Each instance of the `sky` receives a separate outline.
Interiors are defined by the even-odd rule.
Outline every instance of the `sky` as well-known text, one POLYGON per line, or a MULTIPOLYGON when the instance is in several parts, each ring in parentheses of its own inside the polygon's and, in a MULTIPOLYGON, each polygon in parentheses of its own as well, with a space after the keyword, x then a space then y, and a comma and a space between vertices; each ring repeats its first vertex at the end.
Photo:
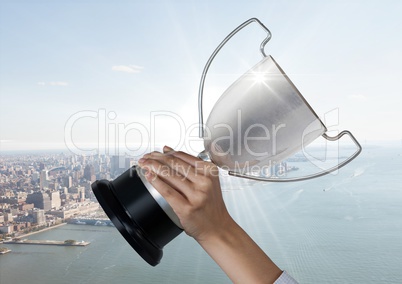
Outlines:
MULTIPOLYGON (((78 1, 56 0, 20 1, 0 0, 0 150, 63 149, 88 152, 105 151, 109 154, 119 150, 134 151, 150 146, 167 144, 190 152, 202 150, 202 141, 198 138, 198 88, 203 68, 214 49, 233 29, 250 18, 257 17, 272 33, 272 38, 265 48, 266 53, 272 55, 331 131, 350 130, 360 142, 375 141, 402 141, 402 98, 400 84, 402 76, 402 1, 378 1, 292 1, 253 1, 110 1, 94 0, 78 1)), ((266 34, 257 24, 251 24, 228 43, 215 59, 207 76, 204 95, 206 117, 219 96, 236 78, 260 60, 259 45, 266 34)))

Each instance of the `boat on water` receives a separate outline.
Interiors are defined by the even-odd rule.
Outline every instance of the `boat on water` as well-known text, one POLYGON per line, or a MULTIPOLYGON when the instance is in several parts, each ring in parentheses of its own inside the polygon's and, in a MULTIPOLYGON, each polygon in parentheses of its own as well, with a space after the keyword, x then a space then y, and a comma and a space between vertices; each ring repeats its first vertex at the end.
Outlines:
POLYGON ((114 226, 112 222, 110 220, 104 219, 98 219, 80 218, 69 219, 68 223, 76 225, 76 224, 81 225, 92 225, 99 226, 114 226))
POLYGON ((3 247, 0 247, 0 255, 5 254, 11 252, 11 250, 7 248, 3 247))
POLYGON ((97 220, 99 221, 96 221, 94 225, 97 226, 107 226, 107 224, 108 223, 104 222, 97 220))

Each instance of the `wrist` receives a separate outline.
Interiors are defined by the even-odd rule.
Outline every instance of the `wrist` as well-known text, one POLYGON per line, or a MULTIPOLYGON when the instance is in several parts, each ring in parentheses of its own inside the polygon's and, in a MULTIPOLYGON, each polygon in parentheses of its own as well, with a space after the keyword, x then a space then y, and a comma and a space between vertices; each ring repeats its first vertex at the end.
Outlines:
POLYGON ((202 247, 209 246, 209 245, 213 246, 218 245, 221 243, 227 243, 227 242, 231 236, 236 235, 236 230, 241 229, 228 213, 223 216, 220 221, 218 226, 215 226, 210 230, 194 238, 202 247))
POLYGON ((282 272, 248 235, 231 217, 223 224, 213 232, 201 239, 196 239, 203 248, 222 269, 234 283, 272 283, 280 276, 282 272))

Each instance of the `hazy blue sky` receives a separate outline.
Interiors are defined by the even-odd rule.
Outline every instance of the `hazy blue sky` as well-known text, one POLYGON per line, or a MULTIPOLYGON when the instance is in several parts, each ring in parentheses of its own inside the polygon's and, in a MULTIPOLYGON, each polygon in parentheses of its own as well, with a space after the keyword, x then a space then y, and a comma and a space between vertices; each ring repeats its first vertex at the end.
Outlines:
MULTIPOLYGON (((362 143, 367 140, 402 140, 402 98, 400 85, 402 76, 402 1, 290 1, 133 1, 14 1, 0 0, 0 150, 63 148, 66 132, 79 147, 95 145, 101 140, 101 146, 111 147, 118 137, 118 143, 148 143, 151 137, 158 144, 179 144, 179 120, 188 132, 185 137, 198 134, 189 130, 198 120, 197 95, 200 76, 208 57, 223 38, 238 25, 252 17, 257 17, 271 30, 273 37, 266 47, 266 52, 275 58, 319 115, 324 118, 326 113, 339 113, 328 124, 335 130, 350 129, 362 143), (155 117, 155 127, 151 126, 151 112, 159 111, 155 117), (177 114, 160 116, 164 110, 177 114)), ((265 33, 254 23, 237 37, 217 58, 206 81, 205 97, 210 107, 230 81, 261 59, 257 49, 265 33)))

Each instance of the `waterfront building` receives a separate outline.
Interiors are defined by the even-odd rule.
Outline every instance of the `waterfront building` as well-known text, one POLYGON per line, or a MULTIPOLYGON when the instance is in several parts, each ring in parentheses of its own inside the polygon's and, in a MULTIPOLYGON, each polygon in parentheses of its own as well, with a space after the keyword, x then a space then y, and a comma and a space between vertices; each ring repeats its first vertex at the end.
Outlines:
POLYGON ((29 222, 21 222, 23 223, 18 223, 14 224, 13 229, 14 232, 17 232, 22 231, 31 227, 31 223, 29 222))
POLYGON ((5 224, 1 225, 0 223, 0 233, 5 234, 11 234, 13 231, 13 225, 9 224, 5 224))
POLYGON ((33 220, 33 223, 35 223, 39 225, 42 225, 46 223, 45 212, 44 210, 37 209, 33 209, 31 212, 33 220))
POLYGON ((37 191, 28 195, 27 198, 26 202, 29 203, 33 203, 36 208, 40 209, 49 210, 52 208, 51 205, 51 201, 49 195, 45 192, 41 191, 37 191))
POLYGON ((49 192, 49 194, 51 202, 51 208, 56 208, 56 209, 60 207, 61 205, 61 203, 60 192, 56 190, 57 191, 53 191, 49 192))

